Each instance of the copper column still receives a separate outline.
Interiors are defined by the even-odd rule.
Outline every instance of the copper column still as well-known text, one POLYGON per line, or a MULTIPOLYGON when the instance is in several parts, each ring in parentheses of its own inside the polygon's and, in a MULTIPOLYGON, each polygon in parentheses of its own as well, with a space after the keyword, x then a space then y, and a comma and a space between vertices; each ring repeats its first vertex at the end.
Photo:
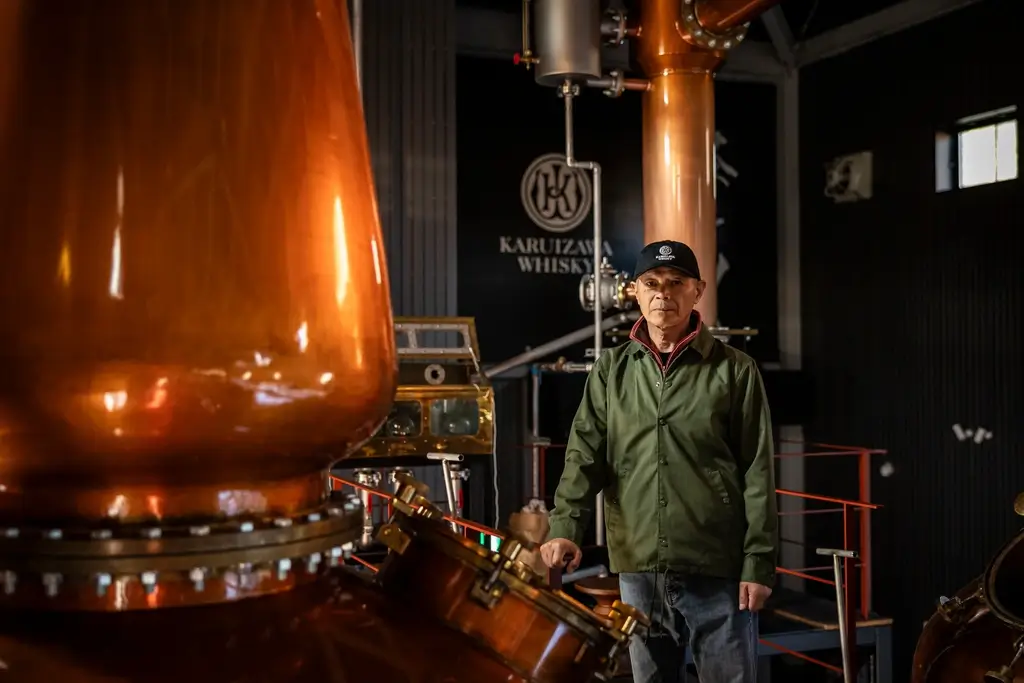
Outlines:
POLYGON ((387 275, 346 10, 337 0, 213 2, 206 0, 3 0, 0 4, 0 521, 0 679, 28 683, 403 681, 522 681, 504 663, 470 648, 465 637, 411 611, 356 574, 335 565, 362 528, 359 499, 330 497, 325 470, 375 432, 394 400, 396 364, 387 275))
POLYGON ((677 240, 692 246, 708 288, 698 306, 707 324, 717 324, 717 268, 714 73, 730 49, 745 37, 746 23, 779 0, 641 0, 641 17, 636 43, 637 59, 651 85, 643 95, 643 171, 645 243, 662 240, 677 240))

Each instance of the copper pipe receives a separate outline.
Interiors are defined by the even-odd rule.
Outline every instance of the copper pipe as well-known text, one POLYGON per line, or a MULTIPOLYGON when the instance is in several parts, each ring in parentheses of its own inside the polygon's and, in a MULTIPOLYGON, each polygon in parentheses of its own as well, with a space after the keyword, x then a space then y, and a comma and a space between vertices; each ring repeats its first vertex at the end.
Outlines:
POLYGON ((627 78, 623 80, 623 86, 626 91, 645 92, 650 89, 650 81, 646 79, 627 78))
POLYGON ((701 25, 706 29, 714 33, 725 31, 750 21, 778 4, 781 0, 696 0, 696 16, 701 25))
POLYGON ((26 2, 16 17, 8 0, 1 0, 0 45, 0 121, 0 320, 0 526, 78 518, 73 524, 280 513, 319 504, 325 494, 325 468, 373 433, 390 409, 395 386, 395 348, 385 259, 346 9, 334 0, 287 3, 26 2))
MULTIPOLYGON (((641 0, 640 31, 636 44, 638 62, 651 85, 643 96, 643 171, 645 243, 672 239, 686 243, 694 250, 707 288, 698 308, 709 325, 717 325, 717 241, 716 236, 715 117, 713 72, 720 64, 726 53, 702 48, 689 41, 681 27, 683 3, 678 0, 641 0)), ((726 2, 728 18, 746 17, 770 4, 762 0, 746 0, 746 3, 726 2)))

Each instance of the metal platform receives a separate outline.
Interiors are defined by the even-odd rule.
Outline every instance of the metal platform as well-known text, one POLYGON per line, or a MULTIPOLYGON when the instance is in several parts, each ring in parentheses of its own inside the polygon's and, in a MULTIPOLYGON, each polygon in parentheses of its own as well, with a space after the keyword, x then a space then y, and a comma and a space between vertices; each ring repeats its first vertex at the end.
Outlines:
MULTIPOLYGON (((841 666, 841 660, 838 655, 840 646, 836 607, 831 601, 780 588, 773 593, 766 608, 760 615, 760 634, 758 683, 770 683, 772 679, 772 661, 774 657, 797 654, 816 655, 830 651, 835 653, 835 666, 841 666)), ((892 619, 878 616, 857 622, 856 641, 863 657, 873 652, 874 656, 868 664, 860 668, 861 674, 858 680, 874 683, 893 683, 892 658, 892 619)), ((818 671, 808 677, 812 680, 830 680, 828 671, 818 671)), ((627 667, 614 681, 625 683, 632 680, 627 667)), ((687 667, 694 662, 688 647, 685 655, 687 667)))

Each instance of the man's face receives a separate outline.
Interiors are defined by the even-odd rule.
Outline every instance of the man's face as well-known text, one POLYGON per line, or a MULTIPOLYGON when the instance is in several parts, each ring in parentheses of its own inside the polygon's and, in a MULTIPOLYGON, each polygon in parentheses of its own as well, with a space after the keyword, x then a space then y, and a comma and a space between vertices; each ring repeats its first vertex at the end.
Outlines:
POLYGON ((672 328, 687 323, 692 310, 703 294, 706 283, 684 275, 676 270, 668 268, 658 268, 642 274, 633 285, 642 314, 649 324, 659 328, 672 328))

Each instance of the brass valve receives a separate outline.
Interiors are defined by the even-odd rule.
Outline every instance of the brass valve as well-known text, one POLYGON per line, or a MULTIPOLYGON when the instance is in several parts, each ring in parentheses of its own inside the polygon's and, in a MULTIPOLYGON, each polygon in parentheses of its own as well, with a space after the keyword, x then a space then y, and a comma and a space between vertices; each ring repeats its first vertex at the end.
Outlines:
POLYGON ((627 637, 632 636, 638 626, 642 626, 646 628, 650 626, 650 621, 646 614, 630 605, 617 600, 613 604, 608 617, 611 620, 613 629, 617 632, 627 637))
POLYGON ((430 519, 443 519, 444 513, 438 508, 426 497, 430 488, 407 473, 400 473, 395 476, 395 481, 398 485, 392 504, 393 508, 397 511, 408 516, 418 516, 430 519))

